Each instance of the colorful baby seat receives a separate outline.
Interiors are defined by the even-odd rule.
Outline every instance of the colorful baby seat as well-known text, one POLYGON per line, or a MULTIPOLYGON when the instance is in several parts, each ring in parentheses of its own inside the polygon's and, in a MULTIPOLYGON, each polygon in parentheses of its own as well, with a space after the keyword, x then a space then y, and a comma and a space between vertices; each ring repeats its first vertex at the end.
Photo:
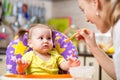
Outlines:
MULTIPOLYGON (((15 74, 17 74, 16 67, 16 59, 21 58, 23 54, 31 50, 32 50, 29 46, 28 48, 27 40, 28 38, 28 34, 26 33, 22 36, 24 37, 19 38, 21 37, 15 36, 14 38, 9 44, 7 48, 6 54, 6 58, 7 72, 15 74)), ((64 42, 64 40, 68 37, 66 36, 62 33, 58 31, 54 30, 53 32, 53 36, 51 37, 53 37, 53 41, 54 47, 53 45, 54 49, 55 49, 66 59, 68 58, 66 57, 71 57, 73 54, 76 58, 77 57, 77 53, 78 53, 76 46, 75 47, 71 41, 69 42, 64 42)), ((58 73, 67 73, 63 71, 64 70, 59 70, 60 72, 58 73)))

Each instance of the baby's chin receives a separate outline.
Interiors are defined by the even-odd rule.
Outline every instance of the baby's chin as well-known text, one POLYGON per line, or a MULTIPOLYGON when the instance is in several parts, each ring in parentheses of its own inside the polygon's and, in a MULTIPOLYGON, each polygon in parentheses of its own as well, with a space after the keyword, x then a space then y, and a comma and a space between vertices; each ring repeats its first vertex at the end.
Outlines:
POLYGON ((49 49, 44 49, 43 48, 42 53, 47 53, 51 50, 49 49))

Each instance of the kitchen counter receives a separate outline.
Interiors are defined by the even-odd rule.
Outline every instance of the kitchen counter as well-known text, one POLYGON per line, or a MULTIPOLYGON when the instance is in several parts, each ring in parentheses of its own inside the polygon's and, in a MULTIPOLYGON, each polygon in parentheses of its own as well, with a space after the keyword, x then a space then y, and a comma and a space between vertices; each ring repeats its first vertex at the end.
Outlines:
POLYGON ((69 74, 53 75, 10 75, 12 74, 8 75, 2 76, 1 75, 0 80, 92 80, 94 79, 84 78, 78 79, 74 78, 69 74))

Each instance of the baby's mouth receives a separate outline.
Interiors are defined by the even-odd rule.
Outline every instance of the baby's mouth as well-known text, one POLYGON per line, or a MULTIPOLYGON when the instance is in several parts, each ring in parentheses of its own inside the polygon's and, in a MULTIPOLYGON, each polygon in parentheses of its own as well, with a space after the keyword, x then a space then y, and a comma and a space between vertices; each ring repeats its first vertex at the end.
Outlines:
POLYGON ((45 48, 49 48, 50 47, 46 44, 42 46, 45 48))

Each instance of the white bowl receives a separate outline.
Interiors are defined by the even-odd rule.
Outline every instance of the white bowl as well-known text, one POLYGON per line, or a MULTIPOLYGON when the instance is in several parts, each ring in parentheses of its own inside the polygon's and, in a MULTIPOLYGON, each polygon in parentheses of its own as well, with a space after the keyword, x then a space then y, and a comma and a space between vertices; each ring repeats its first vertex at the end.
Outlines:
POLYGON ((95 71, 94 67, 90 66, 80 66, 76 67, 72 67, 69 69, 70 75, 74 78, 92 78, 93 75, 95 71))

